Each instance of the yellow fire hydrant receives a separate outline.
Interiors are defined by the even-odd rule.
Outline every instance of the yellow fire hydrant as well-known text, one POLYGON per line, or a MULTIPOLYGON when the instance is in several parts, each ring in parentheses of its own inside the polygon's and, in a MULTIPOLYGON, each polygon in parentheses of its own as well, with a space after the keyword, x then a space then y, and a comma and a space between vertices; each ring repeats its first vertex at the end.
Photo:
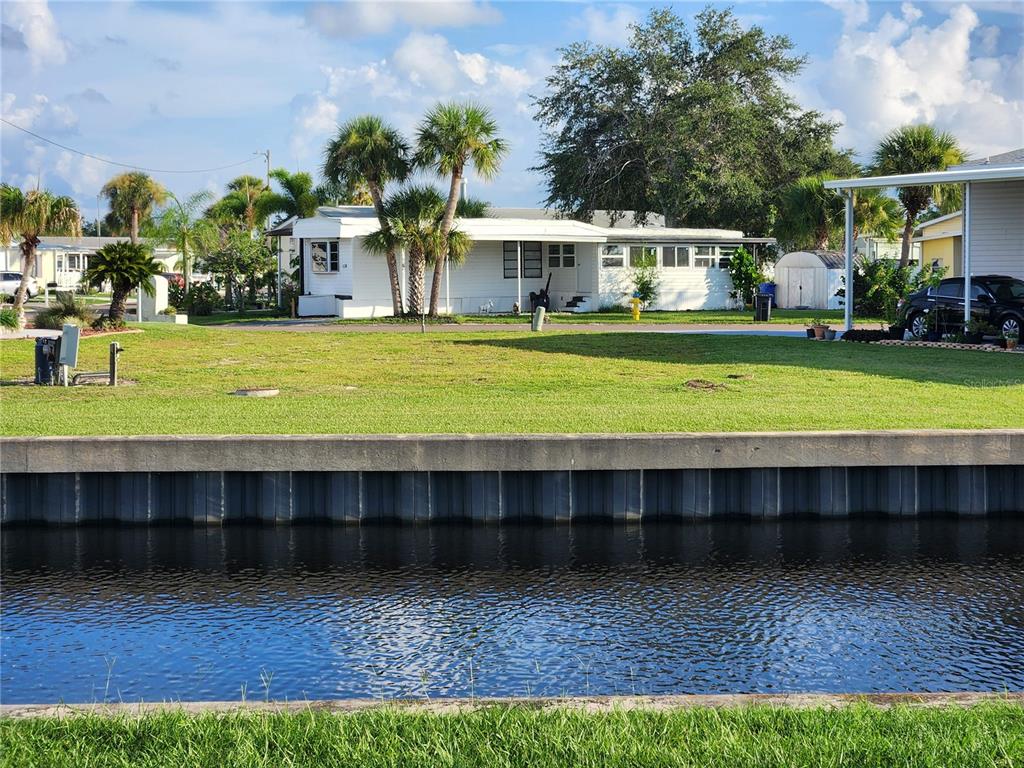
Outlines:
POLYGON ((640 319, 640 312, 641 300, 635 297, 631 299, 632 311, 632 317, 634 322, 638 322, 640 319))

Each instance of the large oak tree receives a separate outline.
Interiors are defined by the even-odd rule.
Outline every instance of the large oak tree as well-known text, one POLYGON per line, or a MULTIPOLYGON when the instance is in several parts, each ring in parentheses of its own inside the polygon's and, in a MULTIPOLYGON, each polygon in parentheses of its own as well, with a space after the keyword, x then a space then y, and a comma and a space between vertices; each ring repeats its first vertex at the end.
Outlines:
POLYGON ((745 29, 730 11, 707 8, 697 16, 693 31, 671 10, 653 10, 644 23, 634 26, 628 46, 620 48, 578 42, 561 51, 561 61, 547 79, 547 93, 536 100, 536 116, 545 134, 539 169, 547 175, 547 204, 576 217, 587 218, 596 210, 634 211, 637 222, 659 213, 676 225, 734 227, 755 235, 769 232, 780 190, 802 176, 824 172, 843 173, 852 164, 847 154, 832 149, 836 125, 815 112, 802 110, 784 89, 784 82, 801 71, 805 58, 792 54, 792 42, 785 36, 769 35, 756 25, 745 29))

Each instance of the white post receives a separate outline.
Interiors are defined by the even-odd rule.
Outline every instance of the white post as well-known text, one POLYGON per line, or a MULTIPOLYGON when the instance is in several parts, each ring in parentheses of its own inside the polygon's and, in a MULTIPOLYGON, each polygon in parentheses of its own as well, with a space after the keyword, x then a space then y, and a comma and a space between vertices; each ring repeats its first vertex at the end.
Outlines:
POLYGON ((450 292, 450 275, 451 265, 446 263, 445 273, 445 294, 446 314, 451 315, 450 292))
POLYGON ((962 248, 964 279, 964 318, 965 330, 971 319, 971 249, 970 245, 971 227, 971 183, 967 182, 964 186, 962 237, 962 248))
POLYGON ((517 241, 517 268, 516 272, 517 278, 517 303, 520 313, 522 310, 522 289, 521 285, 522 271, 522 241, 517 241))
POLYGON ((279 309, 282 302, 282 288, 281 284, 282 280, 282 269, 281 265, 282 251, 282 239, 279 235, 277 238, 277 280, 276 287, 277 305, 279 309))
POLYGON ((853 237, 854 221, 854 192, 851 188, 846 191, 845 220, 845 305, 844 309, 845 331, 853 330, 854 271, 854 260, 853 255, 854 241, 853 237))

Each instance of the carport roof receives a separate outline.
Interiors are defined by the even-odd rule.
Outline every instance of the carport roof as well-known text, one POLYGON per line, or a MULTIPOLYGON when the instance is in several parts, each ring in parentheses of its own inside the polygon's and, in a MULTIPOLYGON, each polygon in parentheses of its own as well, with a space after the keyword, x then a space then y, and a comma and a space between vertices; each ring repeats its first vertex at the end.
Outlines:
POLYGON ((989 182, 1019 180, 1024 180, 1024 163, 1003 165, 985 165, 973 167, 959 168, 936 172, 830 180, 825 182, 824 186, 829 189, 853 189, 899 187, 972 182, 989 182))

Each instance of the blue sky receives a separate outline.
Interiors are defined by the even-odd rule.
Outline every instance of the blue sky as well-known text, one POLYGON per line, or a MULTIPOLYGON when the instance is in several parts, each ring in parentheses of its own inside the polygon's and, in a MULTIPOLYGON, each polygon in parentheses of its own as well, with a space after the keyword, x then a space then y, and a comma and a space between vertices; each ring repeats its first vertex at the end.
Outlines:
MULTIPOLYGON (((423 112, 440 98, 472 99, 492 107, 512 150, 498 179, 488 184, 471 179, 471 193, 500 205, 536 205, 543 199, 543 178, 527 169, 537 161, 538 133, 532 118, 531 95, 540 93, 560 47, 579 39, 617 45, 628 37, 628 25, 646 15, 652 4, 563 2, 480 2, 476 1, 339 3, 135 3, 35 2, 0 4, 3 37, 1 86, 3 118, 62 144, 114 160, 160 169, 202 169, 249 161, 235 168, 194 174, 152 174, 178 195, 205 188, 217 191, 239 172, 263 173, 255 151, 270 148, 274 166, 316 171, 322 146, 339 120, 368 111, 381 113, 410 135, 423 112)), ((955 132, 973 155, 982 156, 1024 145, 1024 2, 938 2, 870 3, 859 0, 817 2, 746 2, 730 4, 743 22, 788 35, 810 63, 788 87, 804 106, 818 109, 842 123, 839 142, 865 154, 885 131, 907 122, 929 121, 955 132)), ((0 134, 3 180, 24 186, 42 185, 77 197, 87 217, 95 216, 97 190, 118 168, 53 147, 4 125, 0 134)), ((674 3, 677 12, 690 19, 705 3, 674 3)))

